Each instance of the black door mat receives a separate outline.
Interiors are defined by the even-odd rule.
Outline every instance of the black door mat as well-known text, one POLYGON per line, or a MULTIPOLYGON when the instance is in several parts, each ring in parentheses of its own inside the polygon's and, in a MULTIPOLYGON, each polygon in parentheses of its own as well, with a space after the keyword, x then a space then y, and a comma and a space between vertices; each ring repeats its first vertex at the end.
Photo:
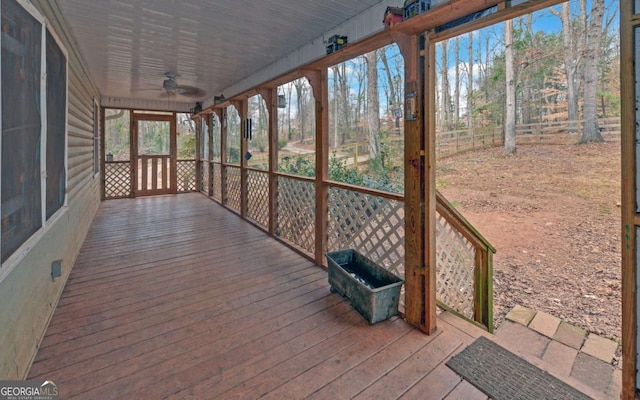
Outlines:
POLYGON ((492 399, 499 400, 542 400, 551 400, 592 399, 582 393, 486 338, 481 337, 451 359, 445 364, 492 399))

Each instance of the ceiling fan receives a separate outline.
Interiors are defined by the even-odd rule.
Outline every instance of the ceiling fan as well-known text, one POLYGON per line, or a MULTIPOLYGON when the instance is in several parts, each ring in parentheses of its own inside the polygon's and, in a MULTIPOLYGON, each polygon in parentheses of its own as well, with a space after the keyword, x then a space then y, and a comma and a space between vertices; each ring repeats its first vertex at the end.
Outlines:
POLYGON ((172 71, 169 71, 164 74, 165 78, 162 83, 162 88, 156 90, 164 90, 160 97, 167 97, 179 95, 181 96, 193 98, 201 98, 206 94, 204 90, 193 86, 185 85, 178 84, 176 79, 179 75, 172 71))

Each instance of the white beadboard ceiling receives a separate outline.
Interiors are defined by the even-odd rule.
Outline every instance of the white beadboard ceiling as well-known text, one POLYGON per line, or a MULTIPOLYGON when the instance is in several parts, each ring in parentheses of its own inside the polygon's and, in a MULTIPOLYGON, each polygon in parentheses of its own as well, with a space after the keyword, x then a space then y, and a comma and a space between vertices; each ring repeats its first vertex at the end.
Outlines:
POLYGON ((58 0, 65 16, 71 26, 90 71, 103 97, 150 101, 168 100, 161 86, 167 71, 177 72, 177 84, 197 87, 207 92, 200 98, 188 98, 177 94, 169 100, 192 104, 219 94, 226 88, 247 77, 382 1, 380 0, 137 0, 58 0))

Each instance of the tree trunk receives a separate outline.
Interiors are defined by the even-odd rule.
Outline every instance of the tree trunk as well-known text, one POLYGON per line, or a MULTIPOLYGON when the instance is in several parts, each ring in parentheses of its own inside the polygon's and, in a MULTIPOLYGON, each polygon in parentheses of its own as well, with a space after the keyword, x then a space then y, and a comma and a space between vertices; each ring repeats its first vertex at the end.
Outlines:
POLYGON ((365 54, 367 65, 367 126, 369 141, 369 153, 370 161, 376 160, 380 153, 380 135, 378 87, 377 58, 377 51, 373 51, 365 54))
POLYGON ((468 35, 468 69, 467 92, 467 126, 470 133, 472 133, 473 125, 473 102, 472 100, 473 86, 473 34, 471 31, 468 35))
POLYGON ((505 135, 504 150, 503 154, 506 156, 512 155, 516 153, 515 120, 515 93, 516 89, 514 75, 513 34, 513 20, 507 20, 505 23, 505 56, 506 96, 505 121, 505 135))
MULTIPOLYGON (((521 116, 522 124, 530 124, 532 119, 531 114, 532 80, 532 76, 531 69, 534 68, 531 64, 527 66, 523 67, 520 75, 522 83, 522 93, 521 116)), ((532 48, 535 46, 533 38, 534 37, 532 29, 532 14, 525 15, 525 29, 527 41, 526 45, 532 48)))
POLYGON ((340 119, 342 122, 341 126, 342 130, 341 140, 341 144, 346 144, 347 135, 350 130, 350 104, 348 96, 348 88, 346 67, 346 63, 342 63, 338 68, 338 81, 340 94, 341 106, 341 112, 339 115, 343 116, 340 119))
POLYGON ((448 69, 448 40, 442 40, 442 71, 441 75, 442 81, 442 102, 443 124, 443 130, 445 131, 450 129, 450 96, 449 92, 448 69))
POLYGON ((389 98, 389 102, 392 108, 396 108, 399 102, 397 97, 396 90, 392 75, 389 66, 387 58, 385 49, 383 48, 380 52, 381 60, 383 64, 386 75, 388 82, 390 94, 389 98))
POLYGON ((303 77, 294 81, 294 86, 296 90, 297 106, 297 117, 299 121, 300 137, 300 143, 303 143, 304 139, 304 124, 303 101, 303 88, 304 84, 303 77))
POLYGON ((288 90, 287 111, 287 129, 288 129, 286 134, 287 140, 288 141, 292 139, 291 118, 291 106, 292 88, 292 84, 288 84, 288 90))
POLYGON ((571 19, 570 6, 570 2, 562 3, 560 13, 554 12, 555 15, 560 17, 562 25, 562 32, 564 63, 564 68, 566 79, 566 86, 568 121, 570 121, 569 127, 571 131, 575 131, 577 127, 573 121, 578 121, 578 91, 576 78, 579 61, 579 56, 577 53, 578 46, 575 42, 573 30, 573 23, 571 19))
POLYGON ((338 124, 338 100, 339 96, 338 85, 338 67, 332 67, 333 71, 333 91, 334 99, 333 97, 334 108, 334 112, 333 117, 334 121, 334 147, 338 147, 339 143, 338 142, 338 131, 339 133, 338 124))
POLYGON ((454 99, 454 114, 453 119, 454 129, 458 129, 459 118, 460 98, 460 70, 459 66, 460 62, 459 50, 459 40, 460 36, 456 36, 454 43, 455 43, 455 76, 454 99))
POLYGON ((584 90, 583 113, 583 129, 580 143, 599 142, 604 141, 600 132, 598 123, 597 102, 598 68, 601 49, 602 23, 604 8, 604 0, 593 0, 587 36, 587 44, 585 54, 585 73, 584 90))

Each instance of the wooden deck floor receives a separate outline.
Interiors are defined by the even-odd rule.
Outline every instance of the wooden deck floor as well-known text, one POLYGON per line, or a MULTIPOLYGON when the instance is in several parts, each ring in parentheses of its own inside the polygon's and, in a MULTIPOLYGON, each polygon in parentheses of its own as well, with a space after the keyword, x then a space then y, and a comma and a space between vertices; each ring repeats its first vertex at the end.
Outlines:
POLYGON ((53 379, 58 385, 63 399, 186 398, 203 399, 302 398, 325 399, 464 399, 487 398, 443 364, 447 359, 473 341, 473 337, 464 332, 464 324, 451 325, 440 317, 438 333, 427 337, 398 318, 370 326, 339 296, 328 292, 327 272, 200 194, 104 201, 95 219, 30 372, 30 378, 53 379))

